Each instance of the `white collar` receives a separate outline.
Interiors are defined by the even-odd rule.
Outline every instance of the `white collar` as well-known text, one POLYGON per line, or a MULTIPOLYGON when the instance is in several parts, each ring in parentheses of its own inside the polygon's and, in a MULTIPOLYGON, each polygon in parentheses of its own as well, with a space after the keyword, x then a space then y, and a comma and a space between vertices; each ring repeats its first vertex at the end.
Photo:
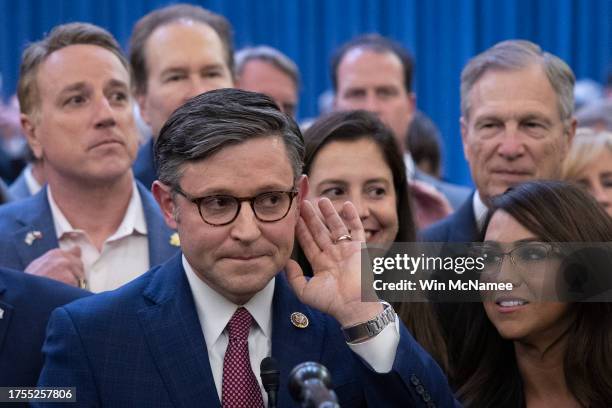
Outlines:
MULTIPOLYGON (((206 343, 209 347, 213 345, 222 334, 229 321, 239 306, 226 299, 198 277, 187 261, 184 255, 182 255, 182 264, 189 282, 198 315, 203 331, 206 343)), ((255 321, 266 337, 271 338, 272 302, 275 285, 275 279, 271 279, 269 283, 260 291, 253 296, 247 303, 243 305, 253 317, 255 321)))
POLYGON ((33 164, 28 164, 24 170, 24 178, 29 191, 31 195, 35 195, 42 187, 42 186, 34 177, 32 173, 33 164))
POLYGON ((415 177, 416 170, 414 161, 410 153, 411 152, 404 152, 403 158, 406 169, 406 174, 408 181, 413 181, 415 177))
POLYGON ((482 231, 484 226, 485 221, 488 213, 488 207, 484 204, 477 189, 473 196, 473 209, 478 231, 482 231))
MULTIPOLYGON (((106 241, 116 240, 131 235, 135 231, 143 235, 147 235, 147 227, 142 201, 135 182, 133 182, 131 197, 127 208, 121 223, 117 229, 106 241)), ((72 226, 55 202, 51 191, 51 187, 47 185, 47 196, 51 211, 57 238, 59 240, 65 234, 73 232, 85 232, 74 228, 72 226)))

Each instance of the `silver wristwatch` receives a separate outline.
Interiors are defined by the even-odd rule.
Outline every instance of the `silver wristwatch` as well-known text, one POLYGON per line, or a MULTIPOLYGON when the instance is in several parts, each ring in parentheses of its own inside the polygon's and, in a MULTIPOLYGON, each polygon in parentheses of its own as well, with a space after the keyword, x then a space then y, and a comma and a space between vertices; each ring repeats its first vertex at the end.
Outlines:
POLYGON ((345 339, 348 343, 359 343, 367 340, 377 335, 391 322, 395 322, 396 316, 395 312, 391 305, 387 302, 382 301, 381 304, 385 307, 383 311, 372 319, 352 326, 342 328, 345 339))

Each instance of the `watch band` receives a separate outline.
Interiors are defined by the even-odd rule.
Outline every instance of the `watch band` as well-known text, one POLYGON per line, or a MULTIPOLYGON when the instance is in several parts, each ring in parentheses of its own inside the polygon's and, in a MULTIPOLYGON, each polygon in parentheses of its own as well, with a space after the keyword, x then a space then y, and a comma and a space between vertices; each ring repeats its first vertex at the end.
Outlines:
POLYGON ((359 343, 367 340, 377 335, 391 322, 395 322, 396 316, 395 312, 391 305, 388 302, 380 301, 384 308, 382 312, 373 318, 365 322, 359 323, 355 325, 343 328, 342 329, 345 339, 349 343, 359 343))

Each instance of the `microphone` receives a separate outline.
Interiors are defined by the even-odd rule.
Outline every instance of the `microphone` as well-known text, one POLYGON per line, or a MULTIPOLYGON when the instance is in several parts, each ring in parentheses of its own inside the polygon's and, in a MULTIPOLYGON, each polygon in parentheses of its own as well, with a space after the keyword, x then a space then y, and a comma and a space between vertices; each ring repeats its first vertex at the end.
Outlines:
POLYGON ((329 371, 321 364, 314 362, 304 362, 293 368, 289 376, 289 391, 294 400, 301 403, 302 408, 340 408, 335 392, 330 389, 331 385, 331 377, 329 371))
POLYGON ((276 408, 277 404, 277 398, 279 387, 280 377, 280 373, 277 361, 271 357, 266 357, 261 361, 260 368, 260 375, 263 386, 268 396, 268 408, 276 408))

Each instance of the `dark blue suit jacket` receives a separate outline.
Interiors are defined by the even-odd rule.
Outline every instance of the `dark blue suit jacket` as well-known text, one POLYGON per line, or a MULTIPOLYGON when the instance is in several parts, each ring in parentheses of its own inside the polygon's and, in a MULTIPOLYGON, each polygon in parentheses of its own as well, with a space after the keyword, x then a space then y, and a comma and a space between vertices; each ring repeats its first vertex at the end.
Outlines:
POLYGON ((154 142, 152 137, 148 142, 141 146, 138 151, 137 157, 133 165, 133 170, 135 178, 143 184, 146 188, 150 189, 152 184, 157 178, 157 171, 154 160, 154 142))
POLYGON ((473 192, 453 214, 437 222, 420 232, 420 240, 426 242, 471 242, 476 241, 480 238, 473 208, 473 192))
MULTIPOLYGON (((77 401, 87 406, 129 407, 133 406, 160 407, 221 407, 211 371, 205 341, 179 254, 171 260, 115 291, 103 293, 56 310, 51 317, 44 348, 45 362, 39 382, 40 386, 77 386, 77 401)), ((329 369, 342 407, 427 407, 426 400, 440 407, 452 407, 456 404, 442 372, 433 360, 413 339, 403 326, 393 371, 388 374, 375 374, 348 348, 334 319, 302 304, 295 296, 281 273, 277 276, 273 304, 272 356, 279 361, 281 376, 278 407, 294 407, 287 386, 289 371, 303 361, 318 361, 329 369), (290 321, 291 312, 303 312, 311 323, 304 329, 295 328, 290 321)))
POLYGON ((49 316, 55 308, 81 297, 89 295, 91 293, 48 279, 34 276, 18 271, 0 268, 0 345, 0 386, 35 386, 42 366, 43 360, 41 350, 45 336, 45 330, 49 316))
POLYGON ((8 192, 10 196, 11 200, 18 200, 30 197, 32 195, 28 187, 25 176, 26 166, 21 172, 18 177, 8 188, 8 192))
MULTIPOLYGON (((16 269, 23 270, 35 259, 41 256, 50 250, 59 247, 45 186, 37 195, 0 207, 0 266, 16 269), (28 234, 35 231, 40 232, 40 238, 26 242, 28 234)), ((178 251, 177 247, 171 245, 170 241, 173 231, 166 226, 159 207, 150 193, 138 182, 137 187, 140 194, 147 225, 149 246, 149 257, 150 265, 154 266, 163 263, 178 251)))
MULTIPOLYGON (((420 233, 420 240, 426 242, 443 242, 454 243, 479 241, 480 237, 473 209, 473 192, 469 197, 455 212, 446 218, 432 225, 420 233)), ((434 303, 434 308, 445 335, 451 367, 455 364, 463 347, 463 340, 466 336, 466 331, 473 312, 472 303, 458 302, 451 303, 445 302, 434 303)), ((441 281, 448 279, 453 274, 444 276, 436 276, 441 281)), ((450 256, 455 248, 446 249, 450 256)))

